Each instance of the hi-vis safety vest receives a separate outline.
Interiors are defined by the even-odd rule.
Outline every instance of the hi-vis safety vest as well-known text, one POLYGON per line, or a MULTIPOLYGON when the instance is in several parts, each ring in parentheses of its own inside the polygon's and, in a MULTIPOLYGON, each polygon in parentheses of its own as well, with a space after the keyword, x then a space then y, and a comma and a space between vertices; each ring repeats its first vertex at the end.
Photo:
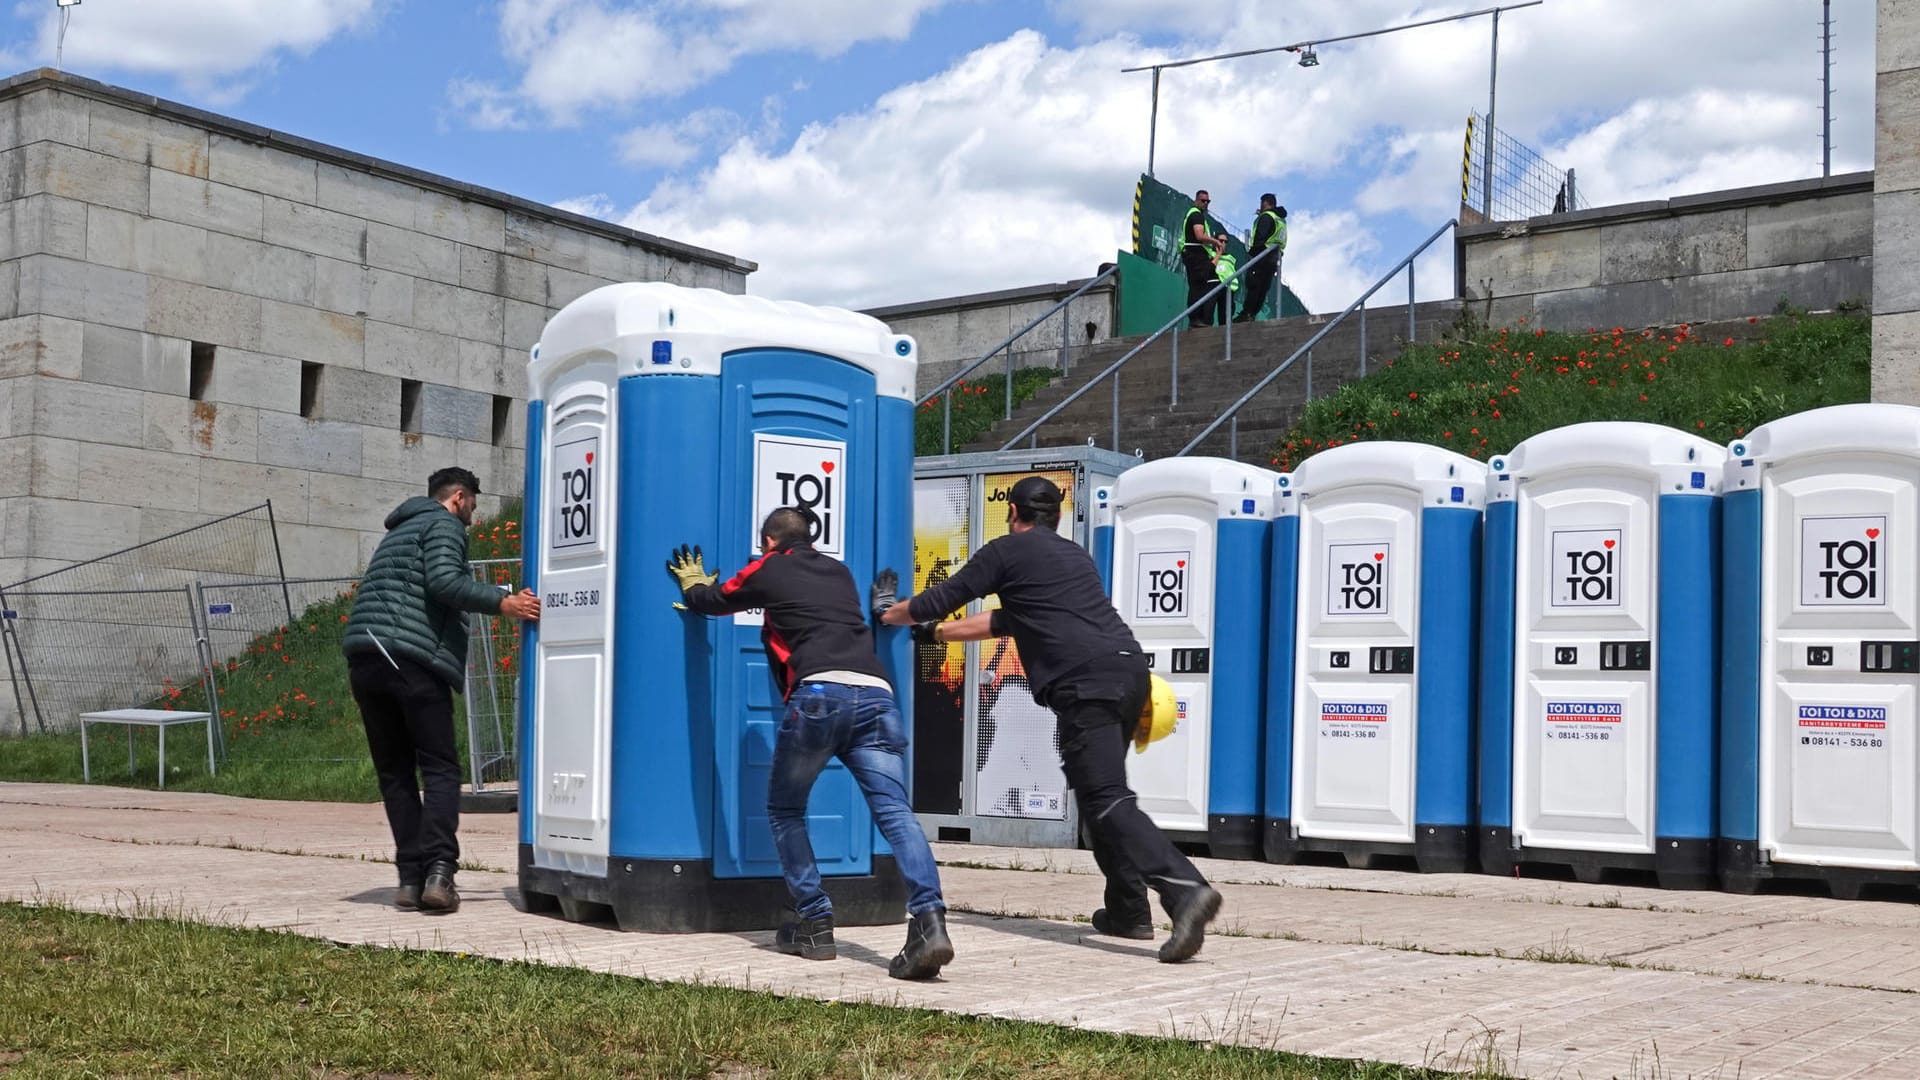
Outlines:
POLYGON ((1276 210, 1266 210, 1261 212, 1260 216, 1270 218, 1274 224, 1274 231, 1268 242, 1267 246, 1277 248, 1284 252, 1287 241, 1287 225, 1285 220, 1279 216, 1276 210))
POLYGON ((1191 247, 1201 247, 1211 250, 1213 245, 1192 239, 1192 227, 1195 222, 1195 215, 1199 215, 1199 221, 1204 227, 1205 221, 1205 212, 1197 206, 1192 206, 1188 211, 1183 221, 1182 232, 1182 250, 1191 247))
POLYGON ((1240 286, 1240 281, 1232 280, 1237 268, 1237 262, 1234 256, 1229 253, 1223 253, 1216 259, 1215 266, 1216 274, 1222 282, 1227 283, 1229 291, 1236 291, 1240 286))

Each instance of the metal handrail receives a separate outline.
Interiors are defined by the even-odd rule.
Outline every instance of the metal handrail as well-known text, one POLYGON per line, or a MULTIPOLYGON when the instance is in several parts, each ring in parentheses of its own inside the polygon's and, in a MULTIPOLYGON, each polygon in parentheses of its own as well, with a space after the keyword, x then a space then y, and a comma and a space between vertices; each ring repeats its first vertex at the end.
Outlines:
MULTIPOLYGON (((1072 302, 1108 278, 1117 275, 1119 268, 1116 264, 1102 271, 963 369, 957 372, 916 403, 916 409, 940 396, 1020 338, 1058 313, 1062 316, 1061 354, 1063 373, 1071 334, 1065 320, 1067 309, 1072 302)), ((1009 350, 1006 360, 1005 410, 1002 419, 1010 419, 1013 407, 1013 354, 1009 350)), ((943 406, 943 454, 951 452, 951 423, 952 401, 949 394, 943 406)))
MULTIPOLYGON (((1405 268, 1408 273, 1408 329, 1407 342, 1411 345, 1415 336, 1414 260, 1449 230, 1456 227, 1457 219, 1449 219, 1347 307, 1245 393, 1173 456, 1185 456, 1216 431, 1222 423, 1232 420, 1234 424, 1229 456, 1237 457, 1237 413, 1303 355, 1311 357, 1311 351, 1316 344, 1405 268)), ((1361 364, 1364 373, 1364 350, 1361 364)), ((1364 331, 1364 314, 1360 323, 1364 331)))
MULTIPOLYGON (((1271 253, 1278 259, 1280 248, 1269 246, 1210 289, 1198 300, 1191 303, 1177 315, 1082 386, 1047 411, 999 448, 1004 452, 1031 434, 1102 381, 1112 375, 1164 334, 1173 331, 1195 311, 1214 302, 1217 295, 1227 289, 1271 253)), ((1117 377, 1114 382, 1114 418, 1113 428, 1114 450, 1119 451, 1118 399, 1119 383, 1117 377)), ((1232 321, 1230 311, 1225 326, 1227 347, 1230 353, 1232 321)))

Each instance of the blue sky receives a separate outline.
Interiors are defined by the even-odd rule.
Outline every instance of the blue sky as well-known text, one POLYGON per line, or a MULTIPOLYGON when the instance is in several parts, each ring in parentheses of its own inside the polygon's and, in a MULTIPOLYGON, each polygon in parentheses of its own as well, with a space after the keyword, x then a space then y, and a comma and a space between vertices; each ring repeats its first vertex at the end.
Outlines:
MULTIPOLYGON (((857 308, 1085 276, 1126 242, 1132 184, 1146 163, 1149 78, 1124 66, 1371 29, 1484 6, 1371 0, 1293 2, 1131 0, 82 0, 65 41, 68 71, 756 260, 750 292, 857 308)), ((1461 124, 1487 101, 1488 22, 1485 18, 1321 48, 1319 68, 1300 69, 1287 54, 1167 72, 1162 88, 1157 175, 1183 190, 1206 185, 1229 220, 1247 222, 1257 192, 1275 190, 1292 213, 1287 278, 1316 310, 1336 310, 1457 209, 1461 124)), ((1578 174, 1587 201, 1604 205, 1819 174, 1819 0, 1550 0, 1501 18, 1499 126, 1578 174)), ((1835 0, 1835 172, 1872 166, 1872 0, 1835 0)), ((53 63, 55 0, 0 0, 0 65, 10 72, 53 63)), ((1451 288, 1445 244, 1421 265, 1423 295, 1451 288)))

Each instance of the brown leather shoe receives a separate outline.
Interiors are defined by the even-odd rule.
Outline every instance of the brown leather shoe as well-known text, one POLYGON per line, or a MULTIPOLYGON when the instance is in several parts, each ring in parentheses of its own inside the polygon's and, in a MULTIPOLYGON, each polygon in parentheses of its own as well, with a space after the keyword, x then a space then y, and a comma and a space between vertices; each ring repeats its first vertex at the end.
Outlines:
POLYGON ((427 876, 418 901, 419 909, 425 914, 449 914, 457 911, 460 905, 460 898, 455 886, 454 877, 457 867, 455 863, 443 861, 431 864, 428 868, 427 876))

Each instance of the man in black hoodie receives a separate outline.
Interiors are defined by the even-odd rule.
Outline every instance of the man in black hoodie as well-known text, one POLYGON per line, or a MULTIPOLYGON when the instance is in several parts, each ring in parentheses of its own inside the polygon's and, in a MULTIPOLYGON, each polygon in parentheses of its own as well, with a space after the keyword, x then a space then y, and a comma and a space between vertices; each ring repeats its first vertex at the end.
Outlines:
POLYGON ((880 620, 889 625, 913 625, 916 641, 943 643, 1012 636, 1025 666, 1035 701, 1055 712, 1063 767, 1106 881, 1105 907, 1093 912, 1091 923, 1097 933, 1143 941, 1154 936, 1147 887, 1157 889, 1173 929, 1158 953, 1162 962, 1182 962, 1200 951, 1206 926, 1217 916, 1223 898, 1140 809, 1127 781, 1124 755, 1150 691, 1145 653, 1114 607, 1086 550, 1057 533, 1064 493, 1044 476, 1027 476, 1009 490, 1008 533, 977 550, 950 579, 905 601, 892 601, 896 573, 884 570, 875 581, 876 603, 888 602, 880 620), (998 595, 1001 607, 949 622, 934 621, 988 595, 998 595))
POLYGON ((810 522, 802 510, 783 508, 771 512, 762 527, 762 555, 723 584, 705 571, 700 551, 682 546, 667 564, 682 591, 685 608, 706 616, 722 616, 756 608, 764 610, 762 640, 771 673, 787 705, 776 734, 768 803, 770 826, 792 901, 792 911, 775 936, 778 950, 811 960, 836 957, 831 898, 824 892, 807 829, 806 808, 812 787, 828 761, 837 755, 857 781, 908 885, 910 924, 906 943, 889 965, 890 976, 903 979, 928 979, 953 957, 936 863, 908 798, 905 762, 906 732, 892 689, 879 662, 853 577, 844 565, 812 548, 810 522))
POLYGON ((467 558, 467 532, 477 505, 479 482, 469 470, 456 467, 436 471, 429 479, 427 496, 410 497, 386 517, 387 534, 378 545, 359 584, 343 638, 352 692, 360 711, 394 840, 400 885, 395 902, 400 909, 449 914, 460 906, 454 880, 459 853, 456 837, 461 776, 452 720, 452 688, 462 683, 467 665, 469 613, 496 614, 528 621, 538 620, 541 603, 531 590, 508 596, 474 579, 467 558))

